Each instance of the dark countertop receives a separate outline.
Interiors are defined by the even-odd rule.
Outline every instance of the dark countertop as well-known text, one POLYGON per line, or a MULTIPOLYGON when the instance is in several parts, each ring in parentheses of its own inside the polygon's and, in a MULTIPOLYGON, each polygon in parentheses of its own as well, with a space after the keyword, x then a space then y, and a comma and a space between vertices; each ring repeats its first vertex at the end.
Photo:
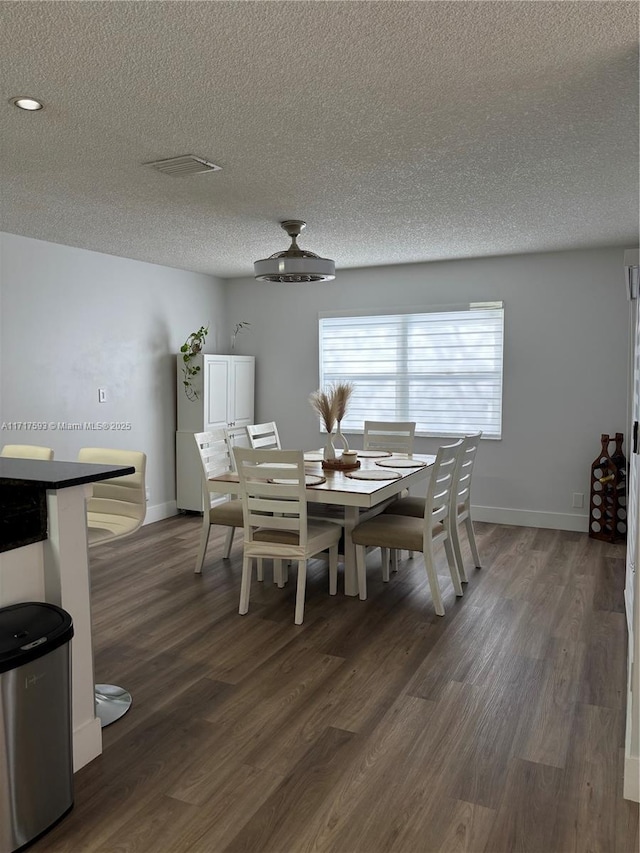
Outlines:
POLYGON ((55 490, 89 483, 134 473, 136 468, 129 466, 118 466, 60 461, 33 460, 20 458, 0 457, 0 485, 6 486, 15 485, 28 485, 45 489, 55 490))

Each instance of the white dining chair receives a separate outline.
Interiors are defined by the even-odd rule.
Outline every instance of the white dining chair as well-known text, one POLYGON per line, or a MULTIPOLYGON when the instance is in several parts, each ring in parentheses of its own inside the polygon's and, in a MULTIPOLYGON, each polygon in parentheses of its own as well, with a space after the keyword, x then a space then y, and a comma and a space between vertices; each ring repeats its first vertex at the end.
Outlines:
POLYGON ((234 462, 229 440, 225 429, 193 433, 201 462, 203 502, 204 509, 199 547, 196 559, 195 573, 199 575, 202 571, 212 525, 216 525, 227 528, 222 558, 229 559, 236 529, 243 527, 242 501, 238 499, 220 499, 219 495, 212 494, 208 485, 211 478, 234 472, 234 462))
POLYGON ((281 445, 276 423, 272 421, 260 424, 247 425, 246 429, 249 446, 254 449, 281 449, 281 445))
POLYGON ((364 420, 363 450, 375 450, 388 451, 394 453, 405 453, 409 455, 413 454, 413 448, 416 426, 416 422, 384 421, 370 421, 364 420))
MULTIPOLYGON (((364 421, 363 450, 382 451, 412 455, 416 428, 416 422, 396 421, 364 421)), ((392 568, 396 571, 398 556, 396 551, 389 552, 392 568)), ((402 492, 403 497, 408 496, 410 492, 406 490, 402 492)), ((386 555, 383 549, 382 556, 386 555)), ((410 551, 409 556, 414 556, 410 551)))
MULTIPOLYGON (((329 549, 329 593, 335 596, 337 588, 338 545, 342 527, 332 522, 308 518, 307 511, 305 462, 302 451, 269 450, 233 448, 242 497, 244 518, 244 553, 239 612, 244 614, 248 613, 253 559, 266 558, 279 561, 297 561, 297 586, 295 612, 295 624, 302 624, 304 616, 307 559, 329 549)), ((285 580, 281 577, 277 585, 283 586, 285 580)))
POLYGON ((34 445, 20 445, 11 444, 4 445, 0 453, 0 457, 13 458, 18 458, 51 461, 54 457, 54 453, 53 449, 47 447, 34 445))
MULTIPOLYGON (((462 443, 461 439, 454 444, 440 447, 432 468, 422 517, 405 516, 382 513, 354 527, 351 536, 356 548, 356 561, 359 595, 362 600, 367 598, 365 547, 370 546, 396 550, 403 549, 422 552, 436 615, 445 615, 434 559, 434 546, 443 542, 454 589, 457 596, 461 596, 463 592, 455 561, 450 530, 450 512, 453 478, 458 450, 462 443)), ((389 581, 388 564, 383 561, 383 581, 389 581)))
MULTIPOLYGON (((481 431, 464 438, 458 452, 452 487, 451 522, 451 538, 458 571, 462 582, 468 582, 462 556, 460 536, 460 525, 464 523, 476 569, 482 568, 475 538, 471 513, 470 495, 472 476, 476 456, 482 434, 481 431)), ((400 498, 390 504, 384 511, 386 513, 419 517, 424 516, 425 498, 411 496, 400 498)))

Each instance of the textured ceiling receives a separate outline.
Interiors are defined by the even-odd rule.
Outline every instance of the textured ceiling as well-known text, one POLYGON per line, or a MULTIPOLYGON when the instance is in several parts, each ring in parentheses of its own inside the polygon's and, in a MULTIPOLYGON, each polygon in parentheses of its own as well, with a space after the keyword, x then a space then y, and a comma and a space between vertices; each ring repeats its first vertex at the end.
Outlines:
POLYGON ((610 245, 638 244, 638 4, 614 2, 282 2, 47 2, 0 2, 1 230, 55 242, 227 277, 252 274, 252 262, 289 245, 278 221, 298 217, 309 223, 300 246, 335 259, 337 268, 610 245), (221 172, 175 179, 142 164, 183 154, 200 155, 223 167, 221 172), (18 94, 34 94, 47 104, 38 114, 18 111, 7 100, 18 94))

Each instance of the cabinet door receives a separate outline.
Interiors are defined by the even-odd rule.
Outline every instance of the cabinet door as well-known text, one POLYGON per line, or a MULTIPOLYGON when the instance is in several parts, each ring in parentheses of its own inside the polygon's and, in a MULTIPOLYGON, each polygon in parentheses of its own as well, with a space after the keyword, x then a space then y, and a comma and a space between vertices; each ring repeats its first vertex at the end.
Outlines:
POLYGON ((216 428, 227 427, 228 423, 229 399, 229 390, 231 377, 229 360, 225 358, 216 359, 208 357, 205 360, 205 375, 204 379, 205 393, 204 407, 205 431, 216 428))
POLYGON ((254 383, 255 363, 253 359, 235 358, 231 364, 231 385, 229 395, 229 426, 241 426, 253 423, 254 413, 254 383))

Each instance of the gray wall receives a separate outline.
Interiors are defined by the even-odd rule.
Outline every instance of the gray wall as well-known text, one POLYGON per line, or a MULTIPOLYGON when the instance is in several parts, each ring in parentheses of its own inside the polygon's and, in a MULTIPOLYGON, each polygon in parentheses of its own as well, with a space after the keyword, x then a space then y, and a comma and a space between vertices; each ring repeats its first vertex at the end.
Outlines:
POLYGON ((175 354, 190 332, 211 321, 206 351, 215 352, 230 335, 224 319, 225 286, 212 277, 73 248, 8 234, 1 234, 0 283, 0 419, 5 426, 0 435, 0 446, 9 443, 43 444, 54 448, 56 459, 74 460, 81 446, 121 447, 146 451, 148 458, 149 522, 175 512, 175 414, 176 380, 175 354), (7 430, 6 425, 13 421, 54 422, 129 422, 132 430, 120 431, 7 430), (107 390, 107 403, 98 404, 98 387, 107 390))
MULTIPOLYGON (((240 320, 251 321, 251 331, 238 337, 237 353, 256 355, 257 420, 277 420, 284 446, 312 448, 322 444, 318 423, 306 399, 318 385, 318 312, 330 310, 438 305, 473 301, 504 300, 505 311, 503 440, 482 442, 477 458, 472 498, 476 518, 509 523, 586 530, 590 465, 600 449, 600 432, 626 431, 628 307, 623 278, 623 249, 603 249, 340 271, 333 283, 303 285, 268 284, 245 278, 228 282, 227 306, 230 325, 240 320), (572 508, 573 492, 584 494, 584 509, 572 508)), ((433 452, 439 441, 419 438, 416 451, 433 452)), ((353 437, 353 446, 361 446, 361 436, 353 437)))
MULTIPOLYGON (((284 446, 310 448, 322 446, 318 423, 306 399, 318 383, 318 311, 446 304, 468 301, 503 300, 505 305, 505 354, 503 439, 481 442, 472 497, 478 519, 586 530, 590 463, 598 453, 600 432, 626 431, 628 305, 624 289, 622 249, 604 249, 341 271, 334 282, 314 285, 276 285, 241 279, 224 282, 206 276, 6 234, 0 236, 0 421, 122 421, 132 423, 131 431, 1 431, 0 444, 25 442, 52 445, 58 459, 74 459, 80 446, 94 445, 142 449, 149 455, 150 521, 174 511, 175 353, 190 332, 211 321, 207 352, 229 352, 230 334, 236 322, 249 321, 252 326, 237 337, 236 353, 256 355, 257 420, 277 419, 284 446), (584 493, 585 509, 572 508, 573 492, 584 493), (107 388, 108 402, 98 404, 97 388, 107 388)), ((417 451, 434 452, 438 440, 418 439, 417 451)), ((354 436, 353 446, 361 446, 361 436, 354 436)))

